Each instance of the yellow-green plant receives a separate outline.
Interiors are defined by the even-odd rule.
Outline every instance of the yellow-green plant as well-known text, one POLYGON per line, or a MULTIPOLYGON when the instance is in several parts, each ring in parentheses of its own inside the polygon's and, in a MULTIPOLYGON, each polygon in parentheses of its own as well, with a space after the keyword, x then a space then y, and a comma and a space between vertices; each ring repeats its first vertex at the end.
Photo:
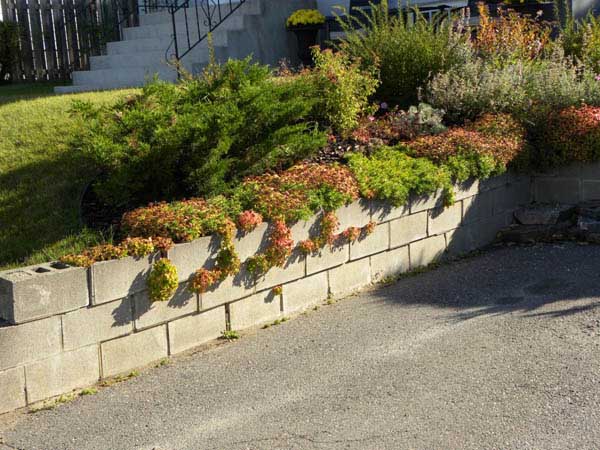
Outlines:
POLYGON ((290 27, 306 25, 320 25, 325 22, 325 18, 318 10, 314 9, 300 9, 291 14, 287 20, 286 25, 290 27))
POLYGON ((162 301, 167 301, 176 291, 178 284, 178 276, 177 269, 170 260, 166 258, 162 258, 154 264, 148 278, 148 282, 149 295, 151 302, 162 301))

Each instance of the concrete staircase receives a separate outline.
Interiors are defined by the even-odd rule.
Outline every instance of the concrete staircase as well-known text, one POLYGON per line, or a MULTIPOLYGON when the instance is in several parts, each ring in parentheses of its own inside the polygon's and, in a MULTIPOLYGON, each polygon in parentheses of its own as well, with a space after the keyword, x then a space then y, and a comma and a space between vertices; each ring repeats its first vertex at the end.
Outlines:
MULTIPOLYGON (((90 57, 90 70, 73 72, 73 85, 56 87, 55 92, 66 93, 142 86, 148 79, 156 75, 162 80, 175 82, 177 78, 176 70, 168 61, 174 57, 172 17, 166 10, 147 14, 140 14, 140 26, 125 28, 123 41, 107 43, 107 55, 90 57)), ((239 47, 243 49, 248 47, 246 42, 238 42, 245 32, 260 25, 260 21, 263 15, 265 0, 247 0, 212 32, 214 50, 219 60, 225 61, 229 57, 238 57, 239 47), (236 50, 231 51, 234 46, 236 50)), ((176 26, 180 51, 185 51, 188 47, 188 42, 193 45, 198 40, 198 36, 206 34, 207 28, 203 23, 201 10, 194 5, 176 12, 176 26), (189 41, 186 31, 186 23, 189 31, 189 41), (196 21, 196 12, 200 19, 196 21)), ((184 69, 193 74, 197 73, 208 63, 209 55, 206 38, 181 60, 184 69)), ((250 47, 248 54, 253 53, 250 47)), ((238 3, 233 1, 234 6, 238 3)))

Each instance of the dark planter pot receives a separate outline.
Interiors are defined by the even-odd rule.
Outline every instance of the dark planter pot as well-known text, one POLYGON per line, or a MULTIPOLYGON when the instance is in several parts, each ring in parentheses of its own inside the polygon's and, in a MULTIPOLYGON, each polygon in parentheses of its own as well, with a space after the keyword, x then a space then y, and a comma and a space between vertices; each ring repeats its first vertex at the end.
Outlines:
POLYGON ((503 4, 500 6, 505 10, 511 9, 522 15, 530 16, 530 17, 545 21, 551 21, 555 20, 554 7, 554 2, 548 2, 540 3, 538 2, 524 2, 526 3, 503 4), (537 15, 539 11, 541 14, 537 15))
POLYGON ((313 66, 313 60, 311 51, 311 47, 317 45, 317 41, 319 30, 321 29, 321 25, 309 25, 305 26, 290 27, 289 29, 296 35, 298 45, 298 55, 303 65, 308 66, 313 66))

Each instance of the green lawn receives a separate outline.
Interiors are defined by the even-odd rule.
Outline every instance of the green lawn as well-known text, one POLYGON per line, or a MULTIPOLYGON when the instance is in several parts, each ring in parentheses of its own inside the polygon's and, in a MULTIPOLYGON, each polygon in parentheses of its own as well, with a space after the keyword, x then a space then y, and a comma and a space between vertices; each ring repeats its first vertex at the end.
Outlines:
POLYGON ((79 216, 79 201, 83 190, 90 180, 90 170, 83 161, 69 146, 79 123, 68 113, 74 99, 89 100, 95 102, 111 102, 130 91, 114 91, 69 95, 52 95, 52 84, 37 86, 0 86, 0 268, 18 265, 31 264, 52 260, 63 254, 79 250, 84 246, 102 239, 99 234, 82 228, 79 216))

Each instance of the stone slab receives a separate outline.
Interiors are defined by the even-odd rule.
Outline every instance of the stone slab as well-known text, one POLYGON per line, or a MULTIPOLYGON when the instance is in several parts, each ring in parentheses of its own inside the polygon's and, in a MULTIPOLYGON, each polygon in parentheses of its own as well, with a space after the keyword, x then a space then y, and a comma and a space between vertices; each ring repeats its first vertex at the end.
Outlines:
POLYGON ((0 370, 20 365, 44 358, 60 352, 61 350, 61 321, 60 316, 54 316, 48 318, 23 324, 4 327, 0 327, 0 370))
POLYGON ((147 290, 133 295, 134 317, 135 330, 139 330, 172 320, 187 315, 192 314, 199 311, 199 302, 198 295, 189 291, 187 283, 181 283, 175 293, 170 300, 162 302, 150 302, 147 290))
POLYGON ((332 269, 328 271, 329 275, 329 286, 330 294, 335 297, 339 297, 350 294, 370 284, 371 282, 371 275, 369 258, 363 258, 332 269))
POLYGON ((442 189, 432 194, 428 195, 415 195, 411 196, 410 203, 410 213, 413 214, 431 209, 433 208, 442 207, 444 202, 443 200, 444 198, 442 189))
POLYGON ((102 377, 108 377, 127 372, 168 356, 168 348, 166 326, 162 325, 124 337, 109 341, 101 344, 102 377))
POLYGON ((458 202, 448 207, 436 208, 428 211, 428 235, 433 236, 431 235, 441 234, 445 232, 456 228, 460 226, 462 219, 462 202, 458 202))
POLYGON ((538 178, 540 177, 534 179, 534 201, 544 203, 578 203, 581 199, 581 181, 577 178, 538 178))
POLYGON ((234 245, 239 257, 241 261, 245 261, 249 257, 253 256, 258 253, 264 251, 268 244, 269 233, 267 231, 269 226, 267 223, 259 224, 256 229, 248 233, 245 233, 239 230, 234 240, 234 245))
POLYGON ((256 290, 256 283, 252 275, 246 270, 243 264, 240 272, 233 276, 227 278, 204 293, 200 294, 200 310, 212 309, 217 306, 227 303, 252 295, 256 290))
POLYGON ((444 235, 438 235, 411 243, 409 246, 410 258, 410 268, 411 270, 429 265, 442 259, 445 252, 446 243, 444 235))
POLYGON ((478 179, 470 179, 460 183, 455 183, 453 188, 454 194, 454 200, 457 202, 466 198, 471 197, 478 194, 480 188, 478 179))
POLYGON ((19 367, 0 372, 0 414, 19 408, 26 406, 25 385, 24 367, 19 367))
POLYGON ((427 236, 427 229, 428 213, 424 211, 419 213, 413 214, 390 222, 390 248, 398 247, 423 238, 427 236))
POLYGON ((283 308, 286 313, 299 311, 316 304, 326 299, 328 295, 328 276, 327 272, 321 272, 287 284, 283 285, 283 308))
POLYGON ((146 289, 146 281, 151 269, 152 263, 157 259, 157 255, 152 255, 147 257, 137 258, 129 257, 121 259, 101 262, 96 263, 91 266, 92 298, 92 304, 96 305, 123 298, 146 289))
POLYGON ((226 328, 225 306, 221 306, 216 308, 194 315, 173 321, 168 323, 169 345, 170 353, 175 354, 179 353, 219 337, 226 328))
POLYGON ((65 393, 77 388, 81 388, 96 383, 100 378, 99 355, 98 346, 94 345, 62 353, 41 361, 38 361, 26 366, 27 393, 29 402, 36 402, 47 398, 65 393))
POLYGON ((174 245, 168 252, 167 256, 177 268, 180 283, 186 281, 200 268, 206 266, 208 260, 215 257, 219 247, 219 238, 212 236, 207 236, 195 240, 191 242, 178 244, 174 245))
POLYGON ((49 263, 0 272, 0 317, 12 324, 18 324, 59 314, 86 306, 89 302, 88 282, 87 269, 83 268, 69 267, 60 263, 49 263))
POLYGON ((400 218, 406 216, 410 214, 410 203, 408 202, 401 206, 392 206, 389 202, 373 200, 371 204, 371 210, 372 220, 378 222, 376 223, 381 223, 400 218))
POLYGON ((265 274, 257 280, 256 289, 258 291, 270 288, 277 285, 286 283, 293 280, 301 278, 305 276, 306 258, 298 250, 294 250, 291 256, 283 267, 276 267, 272 268, 265 274))
POLYGON ((82 309, 66 314, 62 318, 63 334, 64 346, 65 350, 70 350, 96 343, 98 343, 131 333, 133 329, 132 307, 130 297, 122 300, 82 309))
POLYGON ((463 207, 462 208, 462 223, 465 224, 472 223, 490 218, 493 214, 494 196, 494 191, 484 191, 472 197, 466 198, 462 200, 463 207))
POLYGON ((281 316, 281 299, 279 295, 275 295, 272 291, 265 291, 233 303, 229 304, 230 324, 231 330, 238 330, 274 320, 281 316))
POLYGON ((404 246, 371 256, 370 261, 372 278, 373 282, 377 282, 389 277, 393 277, 408 271, 410 267, 409 253, 408 246, 404 246))
POLYGON ((588 200, 596 200, 600 199, 600 181, 590 180, 583 180, 583 200, 587 201, 588 200))
POLYGON ((371 205, 368 200, 360 199, 341 207, 336 210, 335 213, 339 221, 339 230, 340 232, 350 227, 362 227, 368 224, 371 220, 371 205))
POLYGON ((387 250, 390 245, 390 223, 388 222, 376 226, 372 233, 369 235, 363 235, 356 241, 350 244, 350 259, 353 260, 362 258, 374 254, 387 250))
POLYGON ((306 256, 306 272, 308 275, 328 269, 345 263, 349 258, 349 244, 347 243, 342 245, 326 246, 315 253, 306 256))

